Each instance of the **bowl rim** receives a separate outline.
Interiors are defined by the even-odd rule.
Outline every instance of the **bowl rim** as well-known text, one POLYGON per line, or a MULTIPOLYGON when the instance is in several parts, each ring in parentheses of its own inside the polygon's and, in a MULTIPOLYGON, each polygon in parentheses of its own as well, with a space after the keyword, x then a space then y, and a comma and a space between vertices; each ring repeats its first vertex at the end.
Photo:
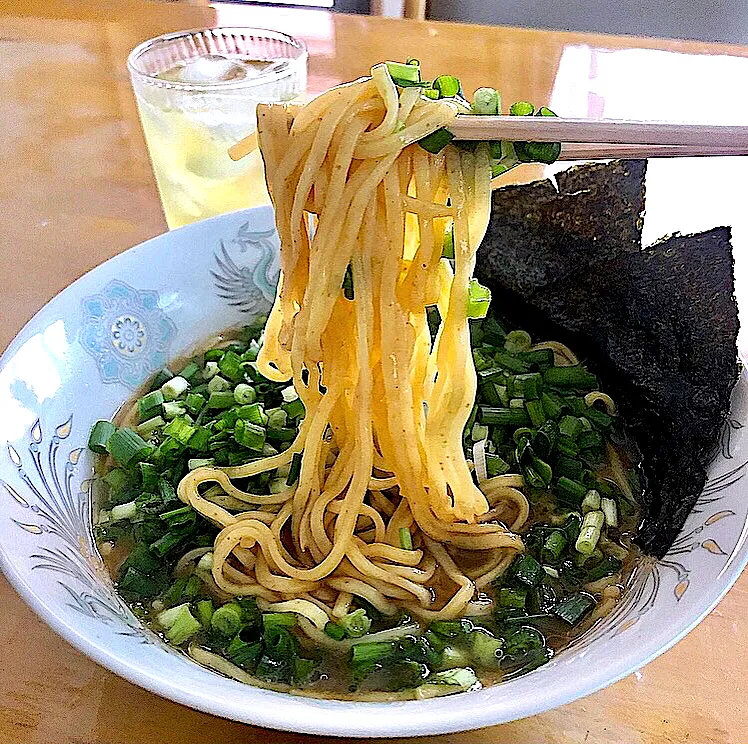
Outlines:
MULTIPOLYGON (((533 716, 589 695, 628 676, 670 649, 696 627, 715 607, 733 586, 748 563, 748 518, 743 524, 731 555, 715 581, 707 586, 702 595, 706 601, 703 606, 684 610, 685 623, 664 644, 651 637, 631 653, 595 667, 585 675, 583 684, 569 683, 546 690, 544 695, 499 706, 489 704, 471 709, 469 695, 479 695, 497 687, 458 695, 461 705, 443 706, 438 703, 451 698, 376 703, 328 699, 322 700, 292 694, 294 705, 287 705, 289 694, 264 690, 277 704, 249 708, 240 708, 229 698, 219 698, 201 689, 189 689, 174 680, 143 671, 140 666, 92 640, 70 625, 29 586, 0 543, 0 570, 14 589, 39 618, 68 643, 104 668, 157 695, 206 713, 256 726, 308 734, 360 738, 438 735, 472 730, 533 716), (320 717, 320 703, 334 715, 320 717), (356 714, 356 729, 351 731, 352 715, 356 714)), ((228 218, 264 212, 273 208, 265 206, 241 210, 203 220, 147 239, 95 266, 52 297, 26 322, 0 356, 0 372, 15 353, 25 333, 57 298, 74 292, 77 285, 91 273, 134 251, 147 251, 151 245, 177 233, 187 234, 198 225, 219 224, 228 218)), ((742 376, 737 383, 748 385, 742 376)))

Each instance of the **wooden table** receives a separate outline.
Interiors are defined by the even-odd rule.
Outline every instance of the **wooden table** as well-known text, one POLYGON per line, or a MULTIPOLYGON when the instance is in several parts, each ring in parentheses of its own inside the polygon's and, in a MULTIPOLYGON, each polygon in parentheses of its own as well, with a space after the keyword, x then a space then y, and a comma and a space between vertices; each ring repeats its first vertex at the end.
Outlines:
MULTIPOLYGON (((102 0, 88 3, 6 0, 0 3, 0 153, 0 349, 4 348, 29 317, 63 287, 101 261, 166 229, 125 68, 126 53, 138 42, 166 31, 221 23, 273 27, 304 38, 310 48, 310 88, 312 92, 365 73, 373 62, 418 55, 428 74, 447 72, 460 75, 468 92, 485 83, 501 86, 505 101, 524 99, 547 104, 563 115, 667 119, 733 123, 748 122, 745 82, 748 77, 748 49, 678 41, 661 41, 334 15, 317 11, 230 6, 211 7, 102 0)), ((638 673, 593 696, 534 718, 472 733, 440 737, 439 741, 532 744, 652 744, 663 742, 742 744, 748 739, 745 648, 748 643, 748 576, 743 577, 714 612, 680 644, 638 673)), ((0 744, 74 744, 303 742, 313 738, 261 730, 198 713, 152 695, 103 670, 56 637, 22 602, 0 576, 0 744)), ((645 240, 676 230, 697 230, 724 223, 733 225, 738 279, 743 275, 748 236, 748 214, 744 201, 744 162, 736 159, 650 163, 645 240)))

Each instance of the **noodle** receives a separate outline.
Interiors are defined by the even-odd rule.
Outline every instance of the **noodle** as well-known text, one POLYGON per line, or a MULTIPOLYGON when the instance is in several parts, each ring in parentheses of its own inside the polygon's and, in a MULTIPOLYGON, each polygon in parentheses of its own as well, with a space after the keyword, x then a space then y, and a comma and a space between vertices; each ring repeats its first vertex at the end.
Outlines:
POLYGON ((344 615, 357 595, 387 615, 395 613, 393 598, 424 619, 455 618, 464 613, 479 587, 504 570, 523 545, 517 533, 528 518, 529 507, 516 479, 485 481, 485 494, 475 486, 462 446, 462 434, 476 395, 476 377, 470 350, 467 294, 477 248, 487 227, 490 204, 490 159, 487 144, 468 152, 451 147, 434 156, 412 143, 449 123, 458 112, 455 103, 423 100, 415 88, 399 92, 382 65, 366 79, 333 89, 301 109, 260 105, 258 134, 281 239, 281 279, 257 363, 260 372, 275 382, 291 379, 307 411, 295 442, 283 453, 235 467, 203 467, 192 471, 179 483, 178 497, 222 529, 215 540, 212 573, 218 588, 234 595, 257 595, 269 602, 314 597, 335 618, 344 615), (233 481, 288 466, 295 453, 303 453, 296 486, 267 496, 243 491, 233 481), (492 551, 483 573, 473 579, 459 565, 456 551, 492 551), (426 307, 436 303, 444 319, 432 346, 426 316, 426 307), (441 256, 444 231, 454 224, 454 271, 441 256), (224 499, 203 495, 209 483, 219 484, 224 499), (353 300, 341 290, 347 271, 352 279, 353 300), (414 549, 400 547, 402 529, 410 532, 414 549), (252 508, 232 515, 222 504, 252 508))

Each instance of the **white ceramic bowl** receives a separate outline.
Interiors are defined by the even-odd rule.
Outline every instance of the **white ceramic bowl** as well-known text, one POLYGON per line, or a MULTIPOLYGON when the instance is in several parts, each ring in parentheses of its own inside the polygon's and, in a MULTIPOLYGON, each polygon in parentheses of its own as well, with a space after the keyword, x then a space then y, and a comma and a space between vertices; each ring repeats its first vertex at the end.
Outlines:
POLYGON ((91 532, 91 456, 85 447, 92 422, 109 416, 152 373, 217 330, 239 325, 269 308, 277 275, 277 241, 270 207, 218 217, 162 235, 108 261, 72 284, 38 313, 12 342, 0 361, 0 440, 8 444, 0 453, 0 563, 7 578, 38 615, 69 642, 106 668, 156 693, 201 710, 248 723, 294 731, 347 736, 402 736, 444 733, 501 723, 540 712, 593 692, 633 672, 673 645, 711 610, 736 579, 748 560, 745 484, 748 444, 742 424, 748 417, 745 381, 742 377, 733 394, 732 411, 705 490, 679 538, 663 561, 645 560, 637 568, 626 597, 610 616, 539 670, 497 687, 440 699, 380 704, 316 700, 248 687, 200 667, 166 645, 140 624, 115 592, 96 549, 91 532))

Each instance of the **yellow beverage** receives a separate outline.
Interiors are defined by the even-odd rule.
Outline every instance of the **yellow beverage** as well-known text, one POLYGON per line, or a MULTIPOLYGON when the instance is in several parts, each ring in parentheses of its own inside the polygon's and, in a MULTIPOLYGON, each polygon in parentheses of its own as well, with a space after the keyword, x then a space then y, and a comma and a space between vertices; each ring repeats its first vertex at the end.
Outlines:
POLYGON ((238 209, 269 204, 262 160, 258 149, 239 161, 231 161, 227 150, 256 129, 256 105, 260 101, 275 102, 291 100, 303 92, 306 78, 306 53, 301 42, 287 43, 285 35, 247 29, 213 30, 170 35, 141 45, 131 54, 129 63, 143 128, 167 223, 172 228, 238 209), (182 61, 176 56, 186 50, 198 48, 201 52, 182 61), (185 45, 184 38, 198 35, 201 43, 185 45))

